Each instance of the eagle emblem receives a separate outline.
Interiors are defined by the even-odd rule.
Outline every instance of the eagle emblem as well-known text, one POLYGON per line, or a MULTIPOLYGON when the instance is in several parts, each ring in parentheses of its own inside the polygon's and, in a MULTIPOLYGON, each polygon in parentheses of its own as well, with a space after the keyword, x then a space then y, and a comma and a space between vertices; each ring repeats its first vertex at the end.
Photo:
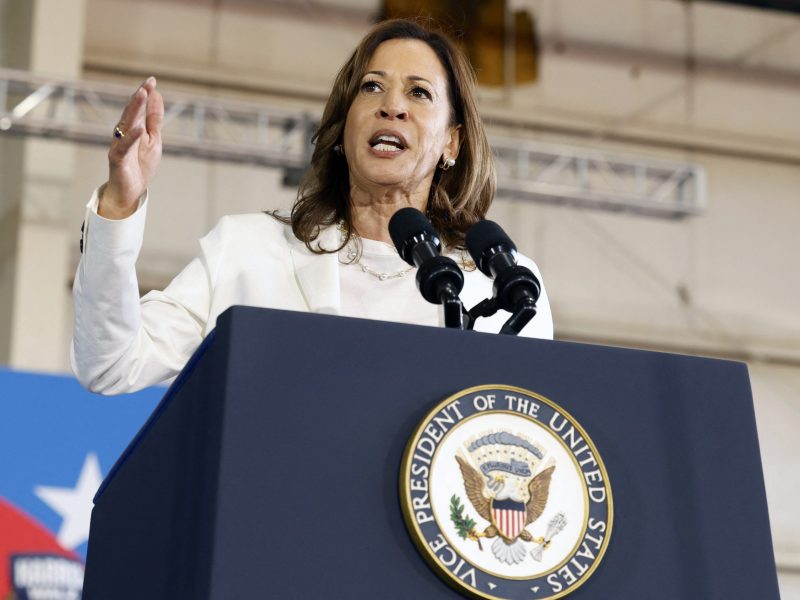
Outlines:
POLYGON ((498 561, 513 566, 524 561, 528 553, 528 543, 536 544, 531 553, 533 560, 541 560, 542 550, 548 547, 551 539, 566 526, 566 518, 561 512, 551 521, 544 536, 535 537, 526 529, 539 519, 547 506, 551 481, 556 467, 552 460, 546 460, 544 449, 520 435, 503 431, 486 433, 469 440, 455 457, 461 473, 466 494, 474 510, 489 524, 481 531, 477 531, 477 523, 463 514, 463 506, 455 494, 451 500, 451 517, 460 537, 476 541, 482 551, 481 538, 494 539, 490 549, 498 561))
POLYGON ((471 595, 492 600, 553 600, 571 593, 593 574, 607 547, 613 520, 611 489, 599 452, 582 426, 563 408, 538 393, 507 385, 484 385, 460 391, 434 406, 418 425, 406 448, 401 467, 401 507, 410 532, 421 553, 446 581, 471 595))

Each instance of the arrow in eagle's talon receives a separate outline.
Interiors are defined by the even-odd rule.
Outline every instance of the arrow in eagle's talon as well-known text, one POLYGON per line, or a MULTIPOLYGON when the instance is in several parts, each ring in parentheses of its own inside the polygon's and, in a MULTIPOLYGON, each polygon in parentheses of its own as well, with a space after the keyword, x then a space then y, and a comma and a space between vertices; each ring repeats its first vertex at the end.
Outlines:
POLYGON ((478 544, 479 548, 479 550, 483 551, 482 545, 480 540, 481 534, 477 532, 473 529, 468 533, 468 537, 471 539, 475 540, 478 544))

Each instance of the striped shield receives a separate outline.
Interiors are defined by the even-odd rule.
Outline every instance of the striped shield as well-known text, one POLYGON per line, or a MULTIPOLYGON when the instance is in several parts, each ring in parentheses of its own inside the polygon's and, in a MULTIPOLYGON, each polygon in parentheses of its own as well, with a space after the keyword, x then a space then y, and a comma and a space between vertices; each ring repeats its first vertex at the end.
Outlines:
POLYGON ((492 501, 491 508, 491 512, 493 523, 503 537, 512 542, 519 534, 525 526, 526 510, 525 504, 507 499, 506 500, 492 501))

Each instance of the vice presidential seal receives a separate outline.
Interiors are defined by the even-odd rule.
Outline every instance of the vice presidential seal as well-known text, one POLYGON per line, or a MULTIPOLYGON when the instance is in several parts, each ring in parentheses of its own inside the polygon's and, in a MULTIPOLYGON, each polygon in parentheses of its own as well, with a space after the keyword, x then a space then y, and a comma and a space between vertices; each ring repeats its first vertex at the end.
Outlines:
POLYGON ((596 569, 608 545, 612 526, 612 497, 606 470, 592 440, 571 415, 548 399, 533 392, 509 386, 495 385, 467 389, 441 402, 424 418, 407 445, 401 469, 401 502, 406 523, 416 544, 433 568, 452 585, 480 598, 540 600, 564 597, 582 585, 596 569))

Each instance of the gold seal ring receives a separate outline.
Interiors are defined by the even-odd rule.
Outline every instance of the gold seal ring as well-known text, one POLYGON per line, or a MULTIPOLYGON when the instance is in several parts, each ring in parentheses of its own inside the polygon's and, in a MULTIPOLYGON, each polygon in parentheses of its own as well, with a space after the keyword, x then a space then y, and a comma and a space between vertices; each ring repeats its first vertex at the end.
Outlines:
POLYGON ((122 128, 118 125, 114 127, 113 133, 113 137, 117 139, 123 139, 126 135, 122 128))

